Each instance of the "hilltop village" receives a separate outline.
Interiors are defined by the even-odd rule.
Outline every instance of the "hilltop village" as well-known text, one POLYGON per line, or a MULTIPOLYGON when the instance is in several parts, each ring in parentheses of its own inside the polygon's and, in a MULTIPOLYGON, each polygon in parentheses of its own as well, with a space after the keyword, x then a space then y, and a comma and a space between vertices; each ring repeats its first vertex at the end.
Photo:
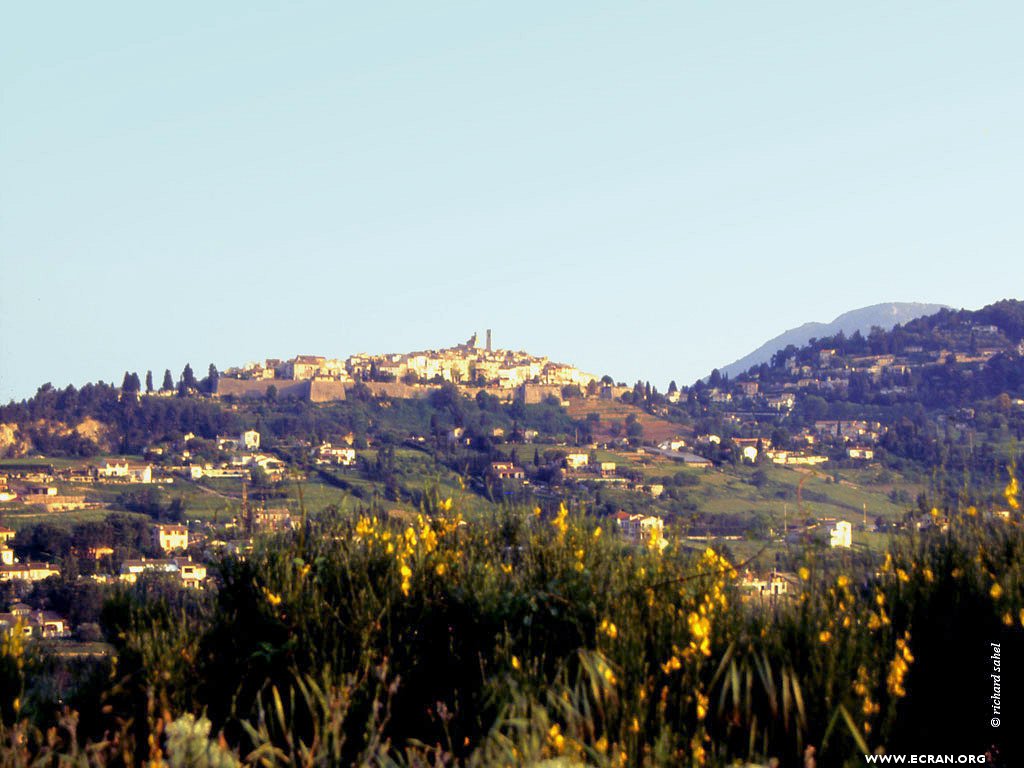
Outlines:
POLYGON ((492 333, 487 329, 485 341, 481 341, 476 333, 463 344, 448 348, 407 353, 374 355, 357 354, 341 360, 312 355, 300 355, 288 360, 271 359, 228 369, 219 376, 216 389, 217 395, 265 396, 272 386, 276 394, 297 394, 318 402, 343 399, 357 382, 368 385, 373 392, 400 397, 424 396, 444 383, 451 383, 467 389, 489 391, 507 399, 520 387, 526 387, 527 396, 534 402, 567 386, 588 387, 598 378, 573 366, 523 352, 498 349, 492 346, 492 333))

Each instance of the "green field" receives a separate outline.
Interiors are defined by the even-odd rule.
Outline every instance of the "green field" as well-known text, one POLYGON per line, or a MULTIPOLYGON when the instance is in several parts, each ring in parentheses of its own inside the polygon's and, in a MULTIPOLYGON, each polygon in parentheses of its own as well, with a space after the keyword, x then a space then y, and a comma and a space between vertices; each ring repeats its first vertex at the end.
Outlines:
MULTIPOLYGON (((902 518, 922 487, 889 470, 866 468, 834 470, 766 464, 697 469, 662 455, 632 451, 595 450, 597 461, 615 461, 619 473, 640 473, 646 483, 662 483, 680 498, 655 498, 611 484, 595 484, 604 508, 618 508, 664 515, 682 509, 705 520, 717 515, 763 521, 777 532, 809 519, 839 518, 870 528, 878 517, 891 522, 902 518), (897 504, 890 495, 895 492, 902 501, 897 504)), ((374 478, 371 468, 378 459, 377 450, 361 450, 357 467, 323 466, 289 470, 283 481, 262 487, 247 483, 250 505, 271 507, 282 506, 314 516, 326 508, 355 511, 360 508, 415 510, 424 492, 436 490, 440 498, 456 498, 467 515, 493 515, 497 504, 469 488, 482 489, 434 459, 429 453, 411 448, 395 448, 390 486, 374 478)), ((89 502, 102 504, 100 509, 47 513, 39 507, 28 507, 16 502, 0 506, 0 518, 14 528, 45 521, 61 525, 102 518, 112 510, 124 510, 124 497, 131 494, 152 494, 165 506, 180 498, 188 519, 226 522, 242 510, 242 480, 207 478, 196 481, 176 476, 172 483, 145 485, 113 483, 57 483, 60 494, 85 496, 89 502)), ((94 464, 95 460, 34 460, 66 468, 94 464)), ((857 541, 874 543, 874 538, 858 530, 857 541)))
POLYGON ((685 487, 701 512, 716 513, 752 512, 781 517, 787 511, 792 517, 867 517, 871 521, 880 516, 887 520, 899 519, 906 511, 906 505, 894 503, 888 495, 894 490, 904 491, 912 498, 923 488, 889 472, 885 473, 870 469, 838 469, 839 483, 834 481, 835 472, 818 468, 786 467, 771 464, 707 469, 693 469, 666 457, 623 452, 597 451, 599 460, 616 461, 617 467, 642 471, 646 482, 667 482, 679 472, 698 479, 698 484, 685 487), (760 488, 753 484, 756 472, 764 473, 760 488), (803 485, 798 498, 797 491, 802 481, 803 485))

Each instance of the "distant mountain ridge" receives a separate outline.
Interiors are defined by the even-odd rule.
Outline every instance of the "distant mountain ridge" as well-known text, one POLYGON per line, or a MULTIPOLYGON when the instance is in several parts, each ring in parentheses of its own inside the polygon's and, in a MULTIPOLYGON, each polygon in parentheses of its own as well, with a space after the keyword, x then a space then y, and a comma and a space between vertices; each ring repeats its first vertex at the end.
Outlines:
POLYGON ((842 332, 848 336, 858 330, 865 335, 875 326, 888 330, 899 324, 949 308, 945 305, 913 302, 889 302, 852 310, 842 314, 829 323, 809 322, 778 335, 747 355, 720 369, 721 373, 732 378, 753 366, 769 362, 774 353, 790 345, 800 347, 808 343, 811 339, 831 336, 842 332))

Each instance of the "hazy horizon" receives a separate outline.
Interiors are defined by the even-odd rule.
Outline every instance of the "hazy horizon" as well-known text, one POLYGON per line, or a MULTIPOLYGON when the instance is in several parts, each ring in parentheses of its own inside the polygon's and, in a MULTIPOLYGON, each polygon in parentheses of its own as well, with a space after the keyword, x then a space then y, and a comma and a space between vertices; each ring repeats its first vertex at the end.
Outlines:
MULTIPOLYGON (((186 360, 178 367, 145 368, 141 369, 130 368, 110 376, 84 381, 40 381, 35 389, 21 396, 2 401, 6 402, 28 398, 42 385, 49 383, 58 388, 62 388, 68 384, 78 387, 86 383, 100 381, 119 386, 124 372, 137 373, 144 382, 146 371, 153 373, 154 387, 160 388, 164 370, 170 370, 176 383, 185 364, 190 364, 197 378, 205 377, 209 363, 213 363, 220 371, 252 362, 262 362, 268 359, 285 359, 304 354, 321 355, 328 358, 345 359, 352 355, 364 353, 373 355, 406 353, 453 347, 463 343, 476 332, 482 344, 487 327, 469 329, 462 336, 429 345, 405 349, 392 348, 382 349, 354 349, 337 354, 320 350, 301 349, 278 351, 274 354, 259 355, 251 358, 226 361, 200 361, 186 360)), ((670 381, 688 386, 717 368, 726 368, 730 363, 716 364, 692 378, 671 378, 664 381, 650 379, 641 373, 633 377, 616 376, 613 371, 598 366, 589 368, 580 365, 568 355, 550 351, 540 352, 511 343, 502 343, 495 329, 490 329, 494 334, 494 348, 544 355, 557 362, 573 364, 591 373, 612 375, 614 379, 631 386, 637 379, 648 381, 663 392, 670 381)), ((850 312, 861 308, 850 308, 827 320, 811 320, 789 329, 784 329, 761 342, 762 345, 782 333, 798 329, 803 325, 827 324, 850 312)), ((919 302, 879 302, 880 305, 919 302)), ((954 307, 953 309, 977 309, 981 307, 954 307)), ((756 348, 752 348, 743 355, 753 352, 756 348)))

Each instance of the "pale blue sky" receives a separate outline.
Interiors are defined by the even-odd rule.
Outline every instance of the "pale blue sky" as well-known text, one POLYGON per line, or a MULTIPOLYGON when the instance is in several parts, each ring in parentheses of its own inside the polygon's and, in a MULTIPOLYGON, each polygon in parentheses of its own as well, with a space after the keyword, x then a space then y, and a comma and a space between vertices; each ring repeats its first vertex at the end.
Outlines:
POLYGON ((119 380, 124 370, 205 369, 271 356, 394 351, 449 345, 491 326, 497 344, 546 354, 619 379, 691 382, 787 328, 885 300, 929 301, 973 308, 1003 297, 1023 298, 1021 186, 1024 175, 1024 5, 1017 2, 600 3, 554 3, 8 3, 0 29, 0 400, 29 396, 39 384, 119 380))

